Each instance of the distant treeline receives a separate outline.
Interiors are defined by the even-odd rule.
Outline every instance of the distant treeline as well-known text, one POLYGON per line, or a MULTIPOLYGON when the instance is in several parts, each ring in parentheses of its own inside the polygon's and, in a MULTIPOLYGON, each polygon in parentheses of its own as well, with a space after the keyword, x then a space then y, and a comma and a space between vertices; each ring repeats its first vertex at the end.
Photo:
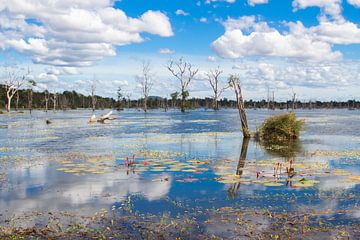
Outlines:
MULTIPOLYGON (((33 92, 31 102, 30 99, 30 90, 20 89, 17 95, 12 100, 12 109, 45 109, 46 103, 46 98, 48 98, 48 109, 50 110, 54 108, 54 102, 55 100, 55 108, 61 110, 83 108, 92 108, 92 96, 86 96, 75 91, 65 91, 61 93, 56 93, 56 98, 54 99, 54 93, 38 92, 33 92)), ((124 98, 118 100, 106 97, 96 96, 96 108, 99 109, 111 108, 115 109, 130 108, 141 108, 143 99, 131 100, 124 98)), ((307 102, 295 101, 295 108, 306 108, 310 109, 319 108, 339 108, 360 109, 360 101, 350 100, 342 102, 334 101, 325 102, 319 101, 307 102)), ((247 108, 288 109, 292 107, 292 101, 290 100, 286 102, 269 102, 265 100, 257 101, 249 100, 244 102, 247 108)), ((179 107, 181 99, 174 101, 170 99, 154 96, 150 96, 147 101, 148 108, 174 108, 179 107)), ((202 99, 196 98, 191 98, 187 100, 186 106, 188 109, 201 108, 212 108, 213 98, 207 98, 202 99)), ((222 108, 236 108, 236 101, 224 98, 219 101, 219 106, 222 108)), ((0 85, 0 109, 4 109, 6 105, 6 94, 4 86, 0 85)))

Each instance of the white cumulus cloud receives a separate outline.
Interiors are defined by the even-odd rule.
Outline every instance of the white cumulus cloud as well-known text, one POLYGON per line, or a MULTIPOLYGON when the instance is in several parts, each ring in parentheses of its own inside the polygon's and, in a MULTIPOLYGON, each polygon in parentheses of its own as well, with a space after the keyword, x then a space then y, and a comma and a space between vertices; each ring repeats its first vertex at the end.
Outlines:
POLYGON ((348 0, 348 3, 356 7, 360 8, 360 0, 348 0))
POLYGON ((175 51, 168 48, 161 48, 161 50, 160 48, 158 52, 161 54, 174 54, 175 52, 175 51))
POLYGON ((342 54, 338 51, 333 51, 331 45, 331 44, 317 39, 307 32, 301 23, 293 24, 298 27, 290 27, 288 32, 280 32, 277 30, 268 26, 267 22, 256 22, 254 17, 243 17, 238 19, 233 19, 229 18, 224 24, 225 28, 225 33, 212 43, 212 47, 219 56, 226 58, 238 58, 248 56, 259 56, 282 57, 296 58, 319 61, 324 60, 333 60, 341 58, 342 54))
POLYGON ((257 4, 264 4, 268 3, 268 0, 248 0, 248 4, 251 6, 255 6, 257 4))
POLYGON ((175 13, 176 15, 180 15, 187 16, 190 14, 181 9, 178 9, 175 13))
POLYGON ((304 9, 310 7, 319 7, 322 11, 323 14, 326 14, 332 16, 332 17, 337 18, 341 17, 342 6, 341 8, 341 6, 342 0, 293 0, 292 6, 293 6, 295 11, 300 9, 304 9))
POLYGON ((90 66, 94 62, 108 56, 116 56, 116 46, 120 46, 145 41, 141 34, 145 32, 163 37, 169 37, 173 35, 171 24, 167 16, 159 11, 147 11, 137 18, 128 17, 122 10, 113 8, 113 0, 90 0, 86 1, 76 0, 56 0, 52 1, 38 0, 29 1, 23 0, 0 0, 0 47, 4 49, 11 48, 23 53, 30 55, 35 63, 45 64, 64 67, 77 67, 90 66))

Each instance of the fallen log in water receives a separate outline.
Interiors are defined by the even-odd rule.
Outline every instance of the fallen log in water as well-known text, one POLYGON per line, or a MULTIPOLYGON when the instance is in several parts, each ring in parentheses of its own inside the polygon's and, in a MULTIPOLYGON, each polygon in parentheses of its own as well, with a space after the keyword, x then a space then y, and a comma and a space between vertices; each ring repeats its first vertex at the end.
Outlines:
POLYGON ((91 116, 89 120, 89 123, 95 123, 97 121, 96 118, 95 114, 91 116))
POLYGON ((100 123, 105 123, 105 120, 113 120, 117 118, 111 116, 113 112, 111 110, 110 112, 104 115, 100 116, 100 118, 98 119, 96 119, 96 115, 95 114, 91 116, 88 122, 91 123, 99 122, 100 123))
POLYGON ((97 120, 98 122, 103 123, 106 121, 104 120, 112 120, 117 119, 111 116, 113 112, 111 110, 108 114, 101 116, 99 120, 97 120))

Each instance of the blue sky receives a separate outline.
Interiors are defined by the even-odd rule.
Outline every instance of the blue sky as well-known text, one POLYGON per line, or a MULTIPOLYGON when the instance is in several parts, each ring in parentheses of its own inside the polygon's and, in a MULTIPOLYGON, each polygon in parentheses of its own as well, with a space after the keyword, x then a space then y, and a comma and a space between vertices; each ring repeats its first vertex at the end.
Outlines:
MULTIPOLYGON (((98 94, 115 97, 116 89, 120 86, 135 98, 142 96, 135 76, 139 74, 142 60, 150 60, 155 83, 150 95, 168 96, 172 92, 178 90, 178 84, 164 67, 169 60, 183 57, 201 70, 190 88, 191 96, 199 97, 211 96, 210 88, 204 78, 206 71, 218 66, 225 71, 221 78, 225 85, 228 74, 235 73, 240 74, 247 98, 258 99, 265 98, 268 87, 276 92, 276 97, 282 100, 289 98, 294 90, 302 100, 339 100, 359 97, 360 73, 360 0, 193 0, 160 0, 154 1, 132 0, 113 1, 109 0, 65 0, 61 1, 35 0, 9 0, 0 2, 0 62, 4 65, 11 63, 23 66, 30 66, 33 76, 39 83, 39 88, 60 91, 73 88, 86 94, 95 75, 98 94)), ((232 91, 227 91, 223 97, 232 98, 232 91)))
MULTIPOLYGON (((207 4, 203 1, 186 1, 178 0, 170 1, 162 0, 158 1, 124 0, 123 1, 115 3, 115 7, 122 9, 131 17, 137 17, 148 9, 164 11, 169 17, 176 35, 170 38, 159 38, 148 35, 153 41, 149 41, 138 45, 130 45, 119 50, 133 52, 140 51, 153 52, 166 45, 172 49, 185 54, 214 54, 211 49, 210 45, 212 41, 216 40, 225 30, 219 21, 225 21, 228 17, 237 18, 244 16, 256 15, 279 29, 283 29, 280 22, 287 21, 300 21, 307 27, 319 25, 317 17, 322 13, 320 7, 310 7, 306 9, 293 12, 292 1, 288 0, 273 0, 266 4, 260 4, 255 6, 251 6, 244 0, 230 4, 224 1, 220 1, 213 4, 207 4), (176 15, 178 8, 189 14, 188 16, 176 15), (204 24, 198 20, 204 16, 208 22, 204 24), (200 7, 196 4, 200 2, 200 7)), ((358 24, 360 23, 360 8, 356 8, 345 1, 342 6, 344 17, 348 20, 358 24)), ((343 46, 339 45, 333 47, 344 52, 345 56, 354 59, 360 59, 360 45, 358 44, 343 46)))

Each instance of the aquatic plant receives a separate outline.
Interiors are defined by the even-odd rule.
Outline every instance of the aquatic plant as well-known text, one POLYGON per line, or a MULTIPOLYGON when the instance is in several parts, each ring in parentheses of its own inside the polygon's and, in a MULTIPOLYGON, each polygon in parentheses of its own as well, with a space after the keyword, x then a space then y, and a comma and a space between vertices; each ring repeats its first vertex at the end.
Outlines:
POLYGON ((256 131, 255 138, 262 141, 266 141, 279 142, 291 140, 298 139, 303 128, 304 122, 303 120, 298 120, 293 112, 289 112, 291 113, 286 113, 278 115, 273 116, 265 120, 261 127, 256 131))

